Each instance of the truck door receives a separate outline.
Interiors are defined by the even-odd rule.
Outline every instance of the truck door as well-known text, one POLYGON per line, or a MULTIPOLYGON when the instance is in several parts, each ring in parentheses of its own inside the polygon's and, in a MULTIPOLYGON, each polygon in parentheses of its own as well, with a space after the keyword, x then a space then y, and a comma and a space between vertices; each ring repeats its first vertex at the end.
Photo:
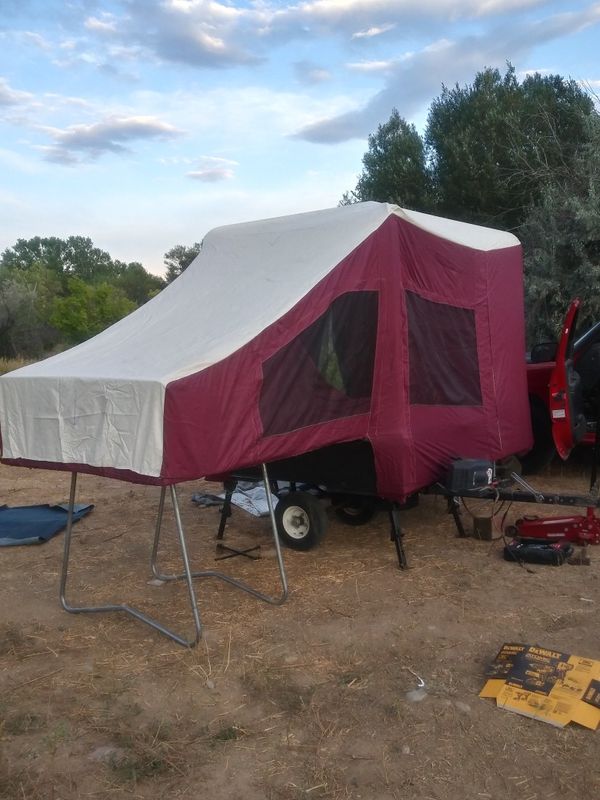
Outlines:
POLYGON ((581 379, 574 367, 573 352, 575 337, 576 323, 581 300, 577 299, 571 303, 563 327, 556 355, 556 363, 549 382, 549 401, 553 438, 560 457, 566 460, 574 446, 582 439, 586 431, 586 420, 583 410, 581 379))

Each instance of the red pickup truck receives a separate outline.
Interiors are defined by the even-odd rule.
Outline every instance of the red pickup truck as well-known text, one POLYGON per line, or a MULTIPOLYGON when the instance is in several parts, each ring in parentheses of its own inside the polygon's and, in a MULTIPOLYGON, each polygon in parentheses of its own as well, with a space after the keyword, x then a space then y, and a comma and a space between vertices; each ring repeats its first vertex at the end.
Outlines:
POLYGON ((576 339, 576 321, 581 301, 575 299, 569 308, 559 343, 544 343, 534 346, 528 356, 527 370, 528 386, 534 442, 532 450, 521 458, 524 473, 533 473, 548 464, 557 451, 565 459, 575 444, 593 444, 600 403, 600 321, 576 339))

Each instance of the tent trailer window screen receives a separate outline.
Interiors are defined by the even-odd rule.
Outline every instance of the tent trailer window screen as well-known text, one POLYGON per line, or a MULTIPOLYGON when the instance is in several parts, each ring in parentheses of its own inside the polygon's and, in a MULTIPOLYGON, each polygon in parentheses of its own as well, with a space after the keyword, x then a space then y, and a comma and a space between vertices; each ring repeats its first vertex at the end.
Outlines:
POLYGON ((410 400, 411 404, 465 406, 480 406, 482 403, 474 310, 428 300, 411 291, 405 291, 408 320, 410 400))
POLYGON ((368 412, 370 408, 377 332, 378 296, 376 291, 358 291, 343 294, 334 300, 326 312, 284 347, 264 362, 260 402, 260 412, 264 435, 274 435, 331 420, 368 412))

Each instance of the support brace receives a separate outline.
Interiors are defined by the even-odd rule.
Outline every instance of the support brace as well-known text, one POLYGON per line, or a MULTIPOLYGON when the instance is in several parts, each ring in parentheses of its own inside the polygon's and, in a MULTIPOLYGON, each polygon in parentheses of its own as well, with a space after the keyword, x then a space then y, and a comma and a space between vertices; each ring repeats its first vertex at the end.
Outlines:
POLYGON ((398 560, 399 569, 403 570, 408 568, 408 562, 403 544, 403 534, 400 522, 400 512, 397 504, 393 503, 389 509, 389 515, 391 527, 390 533, 390 537, 395 546, 398 560))
POLYGON ((181 645, 187 647, 194 647, 201 638, 203 629, 192 579, 212 577, 222 580, 263 601, 275 605, 282 605, 288 597, 287 580, 276 525, 266 466, 263 463, 262 468, 265 486, 282 590, 280 595, 272 597, 263 593, 243 582, 217 571, 211 570, 192 572, 189 560, 185 536, 180 513, 176 489, 174 485, 169 487, 184 570, 181 574, 165 575, 158 570, 157 561, 165 502, 166 486, 161 490, 151 561, 151 569, 156 578, 165 581, 184 579, 187 586, 194 626, 194 636, 188 639, 137 609, 126 604, 110 604, 99 606, 74 606, 69 604, 66 598, 66 590, 68 575, 77 479, 77 472, 72 473, 69 504, 60 586, 60 602, 65 611, 72 613, 124 612, 144 623, 181 645))
MULTIPOLYGON (((280 605, 284 603, 288 595, 287 579, 285 572, 275 517, 266 465, 262 464, 263 479, 269 511, 282 591, 279 596, 271 596, 261 592, 242 581, 215 570, 204 570, 190 573, 192 578, 216 578, 228 583, 261 600, 273 605, 280 605)), ((153 575, 158 579, 165 581, 171 581, 181 579, 186 577, 185 573, 168 575, 160 572, 157 561, 161 522, 164 505, 164 490, 162 491, 159 507, 156 531, 151 560, 151 567, 153 575)))
POLYGON ((260 551, 260 545, 256 545, 248 548, 240 549, 224 544, 223 540, 227 521, 231 514, 232 497, 236 487, 237 481, 229 481, 224 484, 225 492, 225 496, 223 506, 221 510, 220 521, 216 539, 216 549, 224 554, 215 557, 215 560, 223 560, 238 556, 242 556, 252 560, 260 560, 260 554, 254 555, 255 551, 260 551))

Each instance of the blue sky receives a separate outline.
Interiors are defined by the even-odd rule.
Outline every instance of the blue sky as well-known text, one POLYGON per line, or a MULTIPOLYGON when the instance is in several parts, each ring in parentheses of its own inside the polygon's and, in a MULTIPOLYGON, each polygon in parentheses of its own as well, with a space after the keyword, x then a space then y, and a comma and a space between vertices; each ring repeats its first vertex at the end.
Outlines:
POLYGON ((549 0, 198 0, 0 0, 0 252, 21 237, 86 235, 115 258, 141 261, 148 270, 161 274, 164 253, 176 244, 191 244, 216 225, 334 206, 346 190, 354 187, 369 134, 388 119, 393 107, 422 129, 429 104, 444 84, 469 83, 479 69, 513 62, 519 74, 534 71, 559 73, 600 91, 600 2, 549 0))

